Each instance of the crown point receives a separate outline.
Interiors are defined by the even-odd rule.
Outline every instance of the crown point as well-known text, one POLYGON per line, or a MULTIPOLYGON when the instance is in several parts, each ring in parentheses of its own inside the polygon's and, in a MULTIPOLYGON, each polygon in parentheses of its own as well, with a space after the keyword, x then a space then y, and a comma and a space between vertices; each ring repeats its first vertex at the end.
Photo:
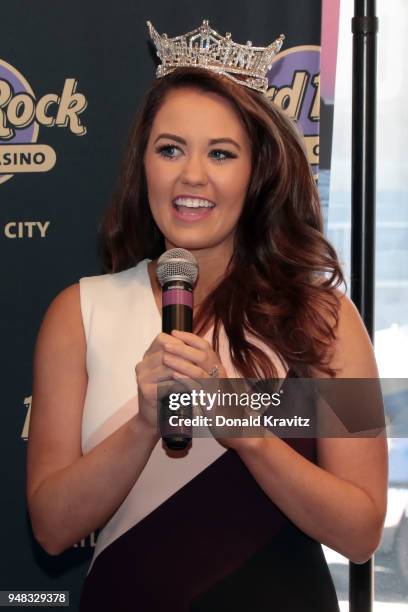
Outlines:
POLYGON ((246 44, 249 46, 252 46, 252 41, 248 40, 246 44))
POLYGON ((202 25, 206 27, 210 26, 209 25, 209 21, 207 20, 203 20, 203 21, 202 25))
POLYGON ((231 39, 231 34, 232 33, 228 32, 225 34, 225 38, 230 39, 231 39))

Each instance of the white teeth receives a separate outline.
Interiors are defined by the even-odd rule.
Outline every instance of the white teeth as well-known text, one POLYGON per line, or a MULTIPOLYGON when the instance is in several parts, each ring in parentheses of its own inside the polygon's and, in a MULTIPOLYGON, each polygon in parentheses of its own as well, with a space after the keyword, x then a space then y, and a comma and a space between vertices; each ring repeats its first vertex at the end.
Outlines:
POLYGON ((216 205, 206 200, 199 199, 195 198, 193 199, 187 198, 177 198, 172 202, 178 206, 182 206, 190 208, 202 208, 200 207, 208 208, 212 208, 216 205))

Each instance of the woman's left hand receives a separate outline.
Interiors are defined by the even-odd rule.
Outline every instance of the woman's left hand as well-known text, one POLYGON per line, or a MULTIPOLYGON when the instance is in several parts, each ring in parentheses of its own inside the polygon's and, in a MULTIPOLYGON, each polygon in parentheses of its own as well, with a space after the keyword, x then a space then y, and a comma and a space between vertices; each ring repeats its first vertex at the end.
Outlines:
POLYGON ((197 335, 189 332, 174 330, 170 334, 181 342, 175 343, 169 343, 164 346, 165 353, 163 359, 164 364, 175 372, 175 378, 183 378, 187 377, 192 379, 221 378, 228 378, 225 369, 221 363, 219 357, 214 351, 208 341, 197 335), (215 367, 217 369, 216 374, 211 374, 215 367))
MULTIPOLYGON (((218 356, 213 349, 207 340, 195 334, 183 331, 173 330, 170 334, 181 342, 165 344, 164 349, 163 363, 174 372, 173 376, 174 380, 181 379, 187 382, 186 379, 198 380, 205 379, 215 380, 228 378, 226 371, 218 356), (216 367, 216 375, 212 373, 216 367)), ((229 437, 225 437, 221 438, 216 435, 213 436, 224 446, 228 448, 232 448, 238 451, 248 447, 252 447, 259 442, 259 438, 229 437)), ((216 432, 216 428, 212 429, 214 435, 216 432)))

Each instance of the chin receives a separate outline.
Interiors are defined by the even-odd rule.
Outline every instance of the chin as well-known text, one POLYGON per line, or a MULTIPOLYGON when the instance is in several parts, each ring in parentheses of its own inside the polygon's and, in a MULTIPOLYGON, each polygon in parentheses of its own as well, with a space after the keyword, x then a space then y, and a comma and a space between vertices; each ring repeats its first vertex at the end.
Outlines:
POLYGON ((174 248, 181 248, 185 249, 189 251, 196 251, 211 248, 212 245, 210 245, 207 243, 195 241, 181 241, 183 240, 175 242, 171 242, 168 247, 169 249, 174 248))
POLYGON ((187 250, 199 250, 206 249, 214 247, 218 243, 211 240, 206 240, 203 236, 199 236, 195 237, 194 236, 178 235, 174 235, 166 237, 166 243, 169 245, 168 248, 183 248, 187 250))

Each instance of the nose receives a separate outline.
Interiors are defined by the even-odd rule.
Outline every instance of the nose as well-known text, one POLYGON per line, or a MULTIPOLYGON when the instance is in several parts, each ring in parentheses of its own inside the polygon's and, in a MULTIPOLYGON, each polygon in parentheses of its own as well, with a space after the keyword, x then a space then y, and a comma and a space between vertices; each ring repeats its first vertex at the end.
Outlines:
POLYGON ((194 185, 202 185, 207 183, 208 179, 205 162, 198 153, 194 155, 186 156, 181 172, 180 178, 183 183, 194 185))

